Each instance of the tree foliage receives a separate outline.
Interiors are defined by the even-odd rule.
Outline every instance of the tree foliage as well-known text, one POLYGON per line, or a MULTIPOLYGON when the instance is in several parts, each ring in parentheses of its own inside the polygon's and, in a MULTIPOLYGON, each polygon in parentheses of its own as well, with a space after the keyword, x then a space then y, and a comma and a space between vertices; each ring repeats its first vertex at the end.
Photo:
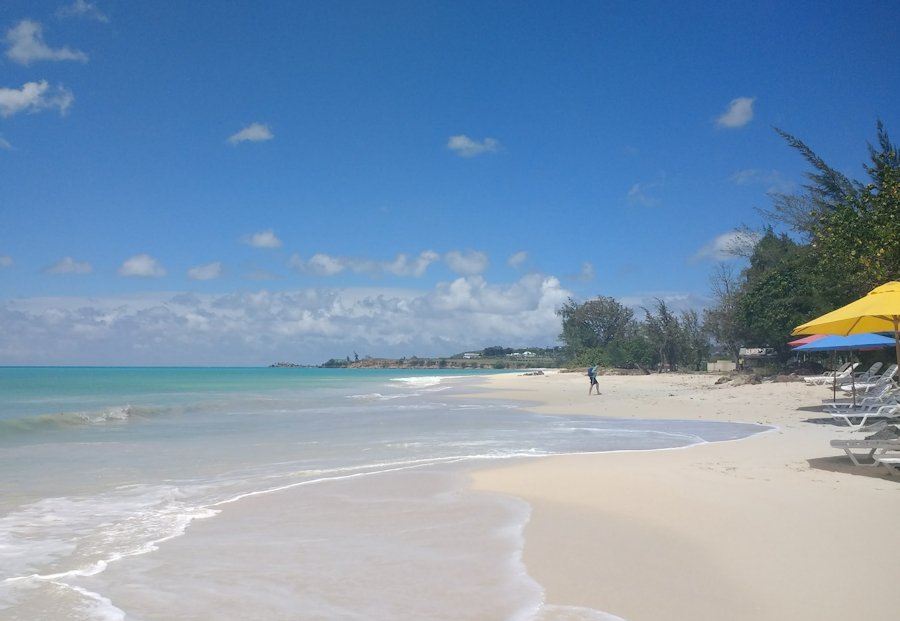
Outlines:
POLYGON ((660 368, 673 369, 677 367, 682 337, 680 324, 677 317, 663 300, 655 298, 655 312, 642 307, 645 314, 645 328, 649 340, 656 348, 660 368))
POLYGON ((565 344, 571 355, 576 355, 585 349, 606 347, 615 339, 628 336, 629 332, 634 330, 634 314, 631 309, 617 302, 613 297, 601 297, 579 304, 570 298, 556 313, 562 318, 562 331, 560 338, 565 344))
POLYGON ((736 292, 725 286, 726 294, 714 292, 718 304, 705 316, 707 326, 717 339, 737 335, 737 340, 751 346, 772 346, 784 352, 793 327, 860 297, 879 284, 900 277, 900 154, 880 121, 877 126, 877 146, 868 145, 870 163, 863 166, 869 178, 867 183, 850 179, 830 166, 802 141, 781 130, 775 130, 812 165, 801 194, 773 196, 773 210, 766 213, 773 223, 787 225, 796 236, 776 235, 770 227, 760 239, 738 280, 736 292), (731 324, 728 309, 736 310, 731 324))

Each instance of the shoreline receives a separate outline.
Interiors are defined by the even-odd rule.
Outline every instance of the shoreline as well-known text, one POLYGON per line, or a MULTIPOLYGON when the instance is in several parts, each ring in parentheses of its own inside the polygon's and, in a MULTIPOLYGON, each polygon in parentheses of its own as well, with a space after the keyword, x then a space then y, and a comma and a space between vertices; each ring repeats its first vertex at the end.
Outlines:
POLYGON ((713 385, 716 375, 600 376, 601 396, 584 394, 589 384, 582 375, 550 373, 542 376, 490 375, 477 397, 528 401, 533 412, 633 418, 699 419, 767 424, 776 428, 744 439, 695 445, 684 449, 566 455, 478 469, 472 476, 472 489, 520 497, 532 505, 531 519, 525 530, 524 560, 530 575, 544 587, 548 605, 589 607, 633 621, 663 618, 678 621, 791 619, 816 621, 859 617, 879 621, 897 618, 892 588, 875 588, 881 576, 891 576, 895 563, 882 551, 900 516, 900 479, 892 479, 884 469, 854 467, 842 452, 829 447, 829 439, 850 436, 847 428, 804 421, 818 417, 812 409, 827 397, 823 389, 795 382, 739 386, 713 385))

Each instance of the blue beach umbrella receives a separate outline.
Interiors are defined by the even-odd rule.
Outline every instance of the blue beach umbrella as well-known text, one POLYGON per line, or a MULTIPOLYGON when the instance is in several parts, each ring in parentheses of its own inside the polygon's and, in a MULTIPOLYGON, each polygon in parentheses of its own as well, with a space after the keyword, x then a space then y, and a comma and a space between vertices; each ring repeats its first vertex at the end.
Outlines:
MULTIPOLYGON (((794 348, 794 351, 817 352, 830 351, 872 350, 896 346, 895 340, 875 333, 863 333, 844 336, 830 335, 794 348)), ((851 382, 853 386, 853 401, 855 405, 856 394, 854 377, 851 372, 851 382)), ((833 399, 836 399, 836 382, 833 382, 833 399)))
POLYGON ((864 333, 846 336, 830 335, 796 347, 793 351, 804 351, 808 352, 827 351, 878 349, 895 346, 895 340, 875 333, 864 333))

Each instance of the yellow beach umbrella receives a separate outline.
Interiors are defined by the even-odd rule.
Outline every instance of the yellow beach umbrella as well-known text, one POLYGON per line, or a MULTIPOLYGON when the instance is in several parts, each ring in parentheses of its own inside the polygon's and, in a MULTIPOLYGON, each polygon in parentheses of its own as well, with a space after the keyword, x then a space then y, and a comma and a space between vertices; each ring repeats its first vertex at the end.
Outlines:
POLYGON ((892 281, 875 288, 862 298, 799 326, 792 331, 792 335, 813 334, 847 335, 873 332, 890 332, 894 334, 898 365, 900 365, 900 282, 892 281))

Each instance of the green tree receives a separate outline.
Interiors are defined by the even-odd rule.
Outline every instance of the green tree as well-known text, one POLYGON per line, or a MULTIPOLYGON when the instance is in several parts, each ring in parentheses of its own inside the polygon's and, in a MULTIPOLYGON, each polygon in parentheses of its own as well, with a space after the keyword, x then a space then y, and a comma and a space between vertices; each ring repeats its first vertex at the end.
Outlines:
POLYGON ((678 318, 663 300, 655 298, 655 313, 642 306, 646 316, 644 324, 648 340, 658 353, 660 371, 664 369, 676 370, 678 362, 679 354, 682 349, 682 332, 678 318))
MULTIPOLYGON (((874 179, 873 183, 865 186, 859 196, 838 205, 830 212, 822 216, 815 227, 812 245, 817 260, 816 265, 823 279, 834 278, 840 286, 833 287, 835 305, 839 305, 856 299, 886 281, 900 278, 900 167, 881 165, 869 169, 874 179)), ((878 160, 889 154, 880 153, 872 157, 878 160)))
POLYGON ((836 205, 843 203, 858 196, 860 185, 831 167, 802 141, 780 129, 775 128, 776 132, 793 148, 801 154, 814 169, 804 174, 809 182, 803 186, 804 194, 773 194, 773 204, 772 211, 762 211, 771 221, 784 224, 801 235, 807 240, 811 238, 816 227, 822 216, 834 209, 836 205))
POLYGON ((562 318, 562 332, 559 338, 565 343, 571 357, 577 355, 583 350, 593 348, 603 348, 616 338, 625 336, 634 330, 634 315, 632 310, 624 306, 611 297, 601 297, 579 304, 570 298, 556 313, 562 318))
POLYGON ((810 163, 814 170, 805 174, 808 181, 799 195, 775 195, 772 210, 764 213, 773 221, 787 225, 810 245, 811 263, 816 269, 831 307, 849 302, 888 280, 900 277, 900 150, 891 140, 881 120, 877 124, 877 146, 868 145, 870 163, 863 166, 869 178, 867 183, 850 179, 830 166, 802 141, 781 130, 775 130, 810 163))
POLYGON ((773 347, 781 353, 786 353, 786 344, 794 327, 812 317, 829 310, 822 297, 823 286, 813 263, 813 256, 809 246, 798 244, 785 234, 777 235, 769 230, 760 240, 750 260, 750 264, 744 271, 744 281, 741 294, 738 300, 736 316, 745 345, 756 347, 773 347))
POLYGON ((679 322, 681 330, 682 358, 696 371, 702 370, 705 363, 709 358, 710 350, 709 336, 703 325, 697 312, 692 309, 682 311, 679 322))

